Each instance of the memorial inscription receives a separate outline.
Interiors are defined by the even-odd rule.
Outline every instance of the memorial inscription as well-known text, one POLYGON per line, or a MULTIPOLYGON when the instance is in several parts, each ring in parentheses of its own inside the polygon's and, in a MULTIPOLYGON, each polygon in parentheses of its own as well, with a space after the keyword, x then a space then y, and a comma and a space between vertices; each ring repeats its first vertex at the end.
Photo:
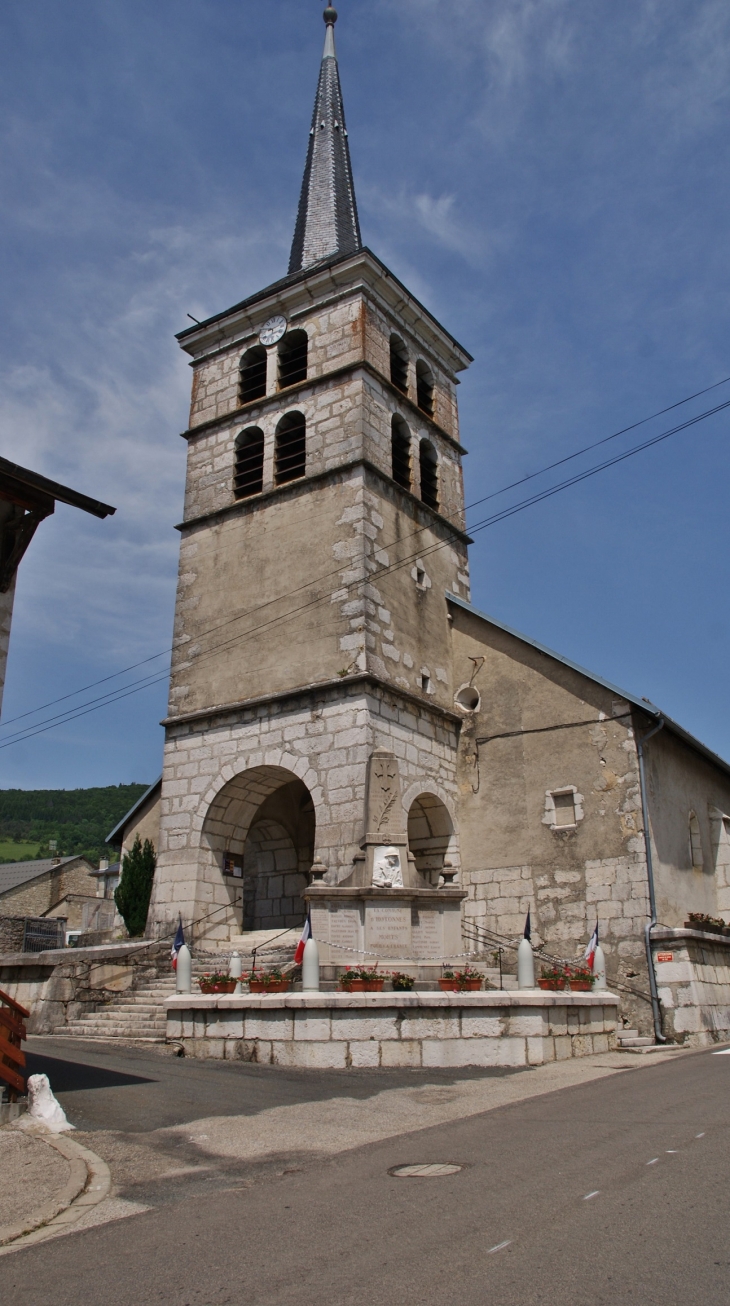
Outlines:
POLYGON ((411 921, 410 908, 406 905, 368 903, 366 911, 366 925, 367 947, 382 953, 400 957, 410 952, 411 944, 411 921))
POLYGON ((439 958, 444 955, 443 938, 443 917, 441 912, 437 910, 427 910, 412 908, 412 943, 414 955, 419 958, 439 958))
MULTIPOLYGON (((362 947, 360 931, 361 918, 359 909, 350 907, 331 907, 329 913, 329 941, 331 946, 355 953, 362 947)), ((352 961, 353 965, 355 961, 354 955, 352 961)))

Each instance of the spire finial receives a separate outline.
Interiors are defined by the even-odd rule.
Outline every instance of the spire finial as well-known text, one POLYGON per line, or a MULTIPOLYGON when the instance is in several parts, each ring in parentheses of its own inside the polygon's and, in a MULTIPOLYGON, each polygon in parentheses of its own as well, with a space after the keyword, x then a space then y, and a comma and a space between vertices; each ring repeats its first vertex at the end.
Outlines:
POLYGON ((328 26, 333 25, 337 22, 338 15, 337 11, 331 6, 327 6, 324 11, 323 17, 325 22, 328 26))

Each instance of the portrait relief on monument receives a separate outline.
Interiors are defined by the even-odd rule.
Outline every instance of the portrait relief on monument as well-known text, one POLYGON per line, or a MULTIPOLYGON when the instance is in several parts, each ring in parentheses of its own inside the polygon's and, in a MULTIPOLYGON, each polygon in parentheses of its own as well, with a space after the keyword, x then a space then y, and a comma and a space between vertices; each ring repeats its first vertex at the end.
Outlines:
POLYGON ((373 852, 373 871, 372 884, 376 887, 403 887, 403 877, 400 853, 396 847, 374 847, 373 852))

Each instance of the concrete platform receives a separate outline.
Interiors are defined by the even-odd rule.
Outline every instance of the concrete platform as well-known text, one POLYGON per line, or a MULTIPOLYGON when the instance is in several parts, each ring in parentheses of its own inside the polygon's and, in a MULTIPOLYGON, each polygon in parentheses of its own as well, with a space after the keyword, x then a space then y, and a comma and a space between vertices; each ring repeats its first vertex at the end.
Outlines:
POLYGON ((167 1040, 181 1044, 186 1053, 194 1057, 252 1061, 260 1064, 316 1068, 395 1067, 525 1066, 610 1051, 615 1048, 618 997, 611 993, 548 993, 540 990, 498 991, 469 993, 395 992, 373 993, 290 993, 282 995, 176 995, 166 1000, 167 1040))

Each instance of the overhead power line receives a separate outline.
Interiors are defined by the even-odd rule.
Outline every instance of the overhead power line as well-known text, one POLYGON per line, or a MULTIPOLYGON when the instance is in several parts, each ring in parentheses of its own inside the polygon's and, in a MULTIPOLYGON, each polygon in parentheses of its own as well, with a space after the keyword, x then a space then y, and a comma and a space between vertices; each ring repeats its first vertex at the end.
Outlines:
MULTIPOLYGON (((609 468, 730 407, 728 400, 642 442, 638 445, 541 491, 474 524, 469 530, 475 534, 609 468)), ((95 699, 16 732, 0 745, 0 750, 110 705, 168 678, 169 670, 143 677, 138 681, 101 695, 95 699)), ((258 621, 255 629, 232 637, 197 655, 197 663, 233 645, 240 646, 283 621, 288 621, 324 601, 331 602, 331 594, 327 592, 264 623, 258 621)), ((349 589, 398 570, 451 545, 451 541, 439 541, 343 586, 349 589)), ((7 725, 74 697, 174 651, 178 641, 174 641, 171 647, 69 694, 3 723, 7 725)), ((248 616, 260 617, 262 610, 312 587, 310 583, 241 612, 196 637, 202 639, 248 616)), ((624 433, 648 422, 651 418, 646 418, 550 465, 514 483, 518 485, 606 443, 624 433)), ((653 416, 669 411, 729 381, 730 377, 672 405, 653 416)), ((321 584, 342 572, 340 567, 318 579, 321 584)), ((513 487, 506 487, 474 503, 484 502, 513 487)), ((378 545, 378 552, 384 552, 398 541, 378 545)), ((423 527, 405 538, 413 538, 429 528, 423 527)))

